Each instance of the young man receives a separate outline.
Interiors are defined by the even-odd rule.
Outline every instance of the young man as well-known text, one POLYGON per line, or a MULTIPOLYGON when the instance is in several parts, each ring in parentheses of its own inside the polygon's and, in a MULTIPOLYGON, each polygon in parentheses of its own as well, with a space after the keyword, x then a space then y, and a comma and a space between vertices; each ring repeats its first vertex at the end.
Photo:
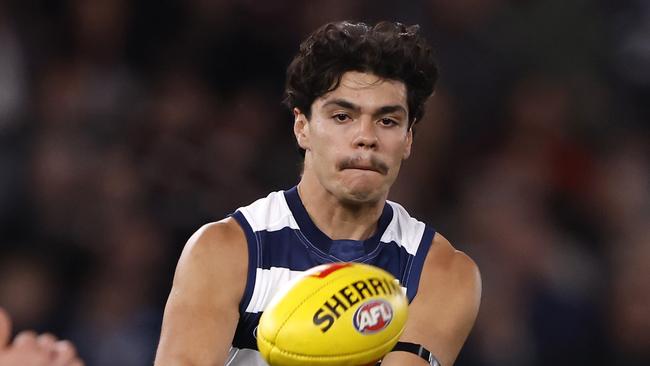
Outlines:
POLYGON ((440 364, 446 366, 453 364, 475 320, 479 306, 481 285, 477 267, 469 257, 455 250, 446 239, 424 224, 410 217, 400 205, 386 200, 389 190, 398 174, 402 161, 409 157, 413 136, 413 126, 421 118, 425 101, 432 94, 437 72, 430 48, 414 28, 397 23, 382 22, 373 27, 360 23, 339 22, 323 26, 306 39, 287 71, 286 101, 294 114, 294 134, 304 155, 304 171, 297 187, 274 193, 238 210, 230 218, 203 226, 189 240, 180 259, 165 311, 156 365, 265 365, 256 349, 255 330, 262 312, 277 289, 298 273, 319 264, 341 261, 363 262, 381 267, 392 273, 406 289, 409 300, 409 319, 401 341, 416 344, 411 352, 395 350, 383 358, 383 366, 440 364), (432 353, 430 361, 417 354, 422 348, 432 353))

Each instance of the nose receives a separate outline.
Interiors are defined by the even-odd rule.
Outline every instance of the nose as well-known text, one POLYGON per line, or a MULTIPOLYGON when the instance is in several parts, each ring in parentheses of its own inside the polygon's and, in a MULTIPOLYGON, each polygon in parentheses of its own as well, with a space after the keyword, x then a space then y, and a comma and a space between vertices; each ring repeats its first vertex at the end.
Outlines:
POLYGON ((375 149, 377 148, 378 140, 375 129, 375 126, 371 119, 367 118, 362 118, 359 122, 355 137, 353 141, 354 146, 360 148, 366 148, 375 149))

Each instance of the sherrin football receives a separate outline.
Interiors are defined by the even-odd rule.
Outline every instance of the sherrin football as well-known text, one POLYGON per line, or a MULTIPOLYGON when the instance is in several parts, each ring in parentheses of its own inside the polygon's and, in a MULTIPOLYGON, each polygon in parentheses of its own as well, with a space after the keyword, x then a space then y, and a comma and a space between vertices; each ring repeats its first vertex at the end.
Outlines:
POLYGON ((373 365, 394 347, 403 331, 408 315, 408 301, 397 281, 391 274, 377 267, 358 263, 333 263, 314 267, 292 281, 274 296, 261 317, 257 331, 257 344, 262 357, 272 366, 333 365, 348 365, 352 366, 373 365))

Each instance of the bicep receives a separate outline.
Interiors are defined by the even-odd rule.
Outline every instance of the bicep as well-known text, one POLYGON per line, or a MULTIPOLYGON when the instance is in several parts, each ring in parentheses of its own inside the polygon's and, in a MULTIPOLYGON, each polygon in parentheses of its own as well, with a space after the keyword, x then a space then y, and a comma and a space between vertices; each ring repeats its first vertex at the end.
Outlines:
POLYGON ((238 312, 228 308, 209 307, 203 304, 189 303, 180 298, 182 292, 177 292, 173 288, 166 305, 156 363, 157 366, 170 365, 211 365, 224 364, 228 350, 238 319, 238 312))
MULTIPOLYGON (((427 257, 422 274, 418 293, 409 307, 409 318, 401 340, 420 344, 429 350, 443 366, 449 366, 453 364, 473 325, 477 316, 481 293, 481 282, 477 267, 471 259, 464 254, 455 250, 447 243, 440 248, 432 248, 427 257)), ((411 364, 416 365, 427 365, 423 360, 418 361, 416 356, 402 352, 394 352, 387 355, 382 366, 411 364)))
POLYGON ((198 238, 192 237, 181 255, 165 310, 155 366, 178 365, 213 365, 224 364, 239 318, 238 305, 245 285, 246 259, 245 243, 241 243, 236 234, 235 239, 222 233, 201 233, 198 238))

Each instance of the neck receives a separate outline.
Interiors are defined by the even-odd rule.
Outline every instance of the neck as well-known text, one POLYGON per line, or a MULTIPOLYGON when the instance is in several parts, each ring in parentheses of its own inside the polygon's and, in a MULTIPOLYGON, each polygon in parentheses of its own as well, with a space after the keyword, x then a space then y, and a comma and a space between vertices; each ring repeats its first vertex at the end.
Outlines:
POLYGON ((370 238, 377 229, 377 223, 384 207, 385 199, 371 202, 353 203, 343 202, 319 183, 315 176, 305 173, 298 185, 298 192, 305 209, 316 226, 332 240, 346 239, 351 240, 364 240, 370 238))

